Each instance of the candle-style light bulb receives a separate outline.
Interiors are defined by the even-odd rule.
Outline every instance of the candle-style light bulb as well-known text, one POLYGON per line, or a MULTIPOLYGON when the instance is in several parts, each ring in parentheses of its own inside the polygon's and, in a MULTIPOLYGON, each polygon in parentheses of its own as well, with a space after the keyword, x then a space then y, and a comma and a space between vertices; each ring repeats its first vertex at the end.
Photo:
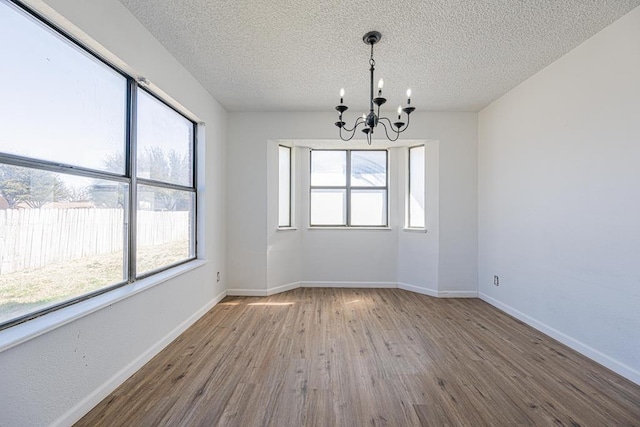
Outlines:
POLYGON ((378 96, 381 97, 382 95, 382 91, 384 83, 383 79, 381 77, 378 82, 378 96))
POLYGON ((398 116, 398 120, 402 119, 401 118, 401 115, 402 109, 400 105, 399 105, 397 110, 398 116))
POLYGON ((367 117, 365 113, 364 112, 362 116, 365 126, 367 126, 367 117))
POLYGON ((340 91, 340 101, 341 105, 343 103, 343 99, 345 92, 344 88, 341 88, 340 91))
POLYGON ((411 91, 411 89, 407 89, 407 93, 406 91, 407 97, 407 105, 410 105, 411 91))

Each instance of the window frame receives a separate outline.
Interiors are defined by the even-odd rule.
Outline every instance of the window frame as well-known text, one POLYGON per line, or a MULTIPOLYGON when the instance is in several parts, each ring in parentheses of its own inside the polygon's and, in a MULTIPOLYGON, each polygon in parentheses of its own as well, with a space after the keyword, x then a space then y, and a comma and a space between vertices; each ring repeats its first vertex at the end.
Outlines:
POLYGON ((281 144, 278 144, 278 229, 290 229, 294 227, 293 222, 293 168, 294 164, 293 159, 293 147, 281 144), (281 196, 279 187, 280 181, 280 148, 286 148, 289 152, 289 178, 288 182, 289 186, 289 204, 288 221, 288 225, 281 225, 280 222, 280 204, 279 206, 281 196))
POLYGON ((309 228, 326 228, 353 229, 384 229, 389 228, 390 219, 389 192, 389 149, 378 148, 376 149, 311 149, 309 157, 309 212, 308 216, 309 224, 309 228), (385 202, 386 220, 384 225, 351 225, 351 196, 352 190, 385 190, 385 202), (346 158, 346 175, 345 186, 313 186, 311 182, 313 151, 334 151, 345 152, 346 158), (311 198, 313 190, 345 190, 346 203, 345 224, 313 224, 311 219, 312 205, 311 198), (351 168, 352 158, 351 153, 356 152, 385 152, 385 186, 351 186, 351 168))
POLYGON ((197 179, 197 127, 197 123, 187 117, 160 97, 133 80, 136 89, 132 93, 132 99, 129 105, 133 112, 127 118, 127 136, 129 140, 126 169, 130 174, 131 184, 129 203, 136 209, 130 209, 129 228, 131 230, 128 236, 129 244, 129 284, 168 269, 197 259, 197 237, 198 233, 197 208, 198 204, 197 179), (149 187, 190 192, 194 195, 194 201, 193 210, 190 216, 193 231, 190 241, 190 252, 194 255, 182 260, 154 269, 146 271, 138 276, 136 267, 137 245, 136 239, 137 233, 137 203, 138 199, 137 194, 139 185, 144 185, 149 187), (141 178, 137 176, 137 93, 140 89, 190 122, 192 126, 191 157, 192 165, 191 187, 149 178, 141 178))
MULTIPOLYGON (((407 188, 405 201, 406 215, 406 220, 405 229, 410 230, 426 230, 426 207, 424 210, 423 219, 423 226, 416 226, 412 225, 411 216, 411 175, 411 149, 424 148, 423 159, 424 168, 423 181, 426 181, 426 146, 424 143, 407 147, 407 188)), ((426 182, 423 185, 425 194, 423 195, 426 201, 426 182)))
POLYGON ((19 155, 0 152, 0 164, 50 172, 122 183, 128 186, 128 193, 125 199, 123 222, 124 233, 123 240, 123 276, 127 277, 119 282, 42 307, 0 323, 1 331, 56 311, 96 297, 139 281, 153 275, 190 262, 198 258, 197 248, 198 224, 198 153, 198 123, 174 107, 147 88, 143 86, 144 80, 135 78, 114 65, 40 14, 23 4, 14 0, 0 0, 9 8, 29 19, 33 20, 60 38, 63 43, 68 43, 90 58, 114 71, 126 79, 123 88, 126 92, 125 121, 123 153, 125 167, 122 174, 108 171, 103 171, 61 162, 40 159, 19 155), (191 123, 192 127, 191 149, 192 175, 192 186, 187 186, 137 177, 136 156, 137 94, 140 90, 144 91, 191 123), (193 208, 190 218, 190 256, 177 262, 165 265, 159 268, 147 271, 142 275, 136 275, 136 237, 138 201, 137 185, 146 185, 157 188, 165 188, 193 193, 193 208))

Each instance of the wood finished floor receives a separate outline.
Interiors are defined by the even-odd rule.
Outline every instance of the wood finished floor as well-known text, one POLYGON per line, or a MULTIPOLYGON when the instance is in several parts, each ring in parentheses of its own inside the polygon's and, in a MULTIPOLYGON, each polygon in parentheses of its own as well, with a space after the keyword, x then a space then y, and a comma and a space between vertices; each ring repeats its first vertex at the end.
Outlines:
POLYGON ((304 426, 361 426, 365 425, 414 426, 503 426, 526 425, 591 426, 640 425, 640 387, 615 374, 478 299, 436 299, 396 289, 319 289, 304 288, 268 297, 227 297, 78 422, 77 426, 304 426))

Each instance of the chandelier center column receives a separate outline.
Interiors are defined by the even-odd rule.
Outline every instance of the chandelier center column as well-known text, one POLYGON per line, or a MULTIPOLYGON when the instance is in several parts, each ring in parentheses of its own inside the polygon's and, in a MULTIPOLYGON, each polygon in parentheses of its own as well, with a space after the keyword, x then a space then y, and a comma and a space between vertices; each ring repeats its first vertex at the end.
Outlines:
POLYGON ((373 42, 371 45, 370 72, 370 113, 374 113, 374 77, 375 65, 375 61, 373 58, 373 42))

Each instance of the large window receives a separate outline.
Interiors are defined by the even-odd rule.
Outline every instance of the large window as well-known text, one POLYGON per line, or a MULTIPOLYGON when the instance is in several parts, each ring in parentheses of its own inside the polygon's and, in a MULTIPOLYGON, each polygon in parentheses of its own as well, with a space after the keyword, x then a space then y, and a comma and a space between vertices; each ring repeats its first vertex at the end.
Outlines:
POLYGON ((425 228, 425 145, 409 148, 408 175, 408 183, 407 224, 408 228, 425 228))
POLYGON ((195 221, 194 160, 194 139, 195 127, 193 123, 145 91, 137 90, 137 105, 136 138, 135 143, 137 179, 136 194, 137 198, 136 244, 136 276, 140 276, 195 256, 195 241, 192 237, 195 221))
POLYGON ((4 328, 50 311, 127 284, 141 277, 195 257, 195 124, 137 85, 132 78, 116 70, 15 4, 0 0, 0 53, 2 57, 0 95, 0 328, 4 328))
POLYGON ((387 150, 311 150, 310 226, 381 227, 388 226, 388 214, 387 201, 388 197, 387 150))

